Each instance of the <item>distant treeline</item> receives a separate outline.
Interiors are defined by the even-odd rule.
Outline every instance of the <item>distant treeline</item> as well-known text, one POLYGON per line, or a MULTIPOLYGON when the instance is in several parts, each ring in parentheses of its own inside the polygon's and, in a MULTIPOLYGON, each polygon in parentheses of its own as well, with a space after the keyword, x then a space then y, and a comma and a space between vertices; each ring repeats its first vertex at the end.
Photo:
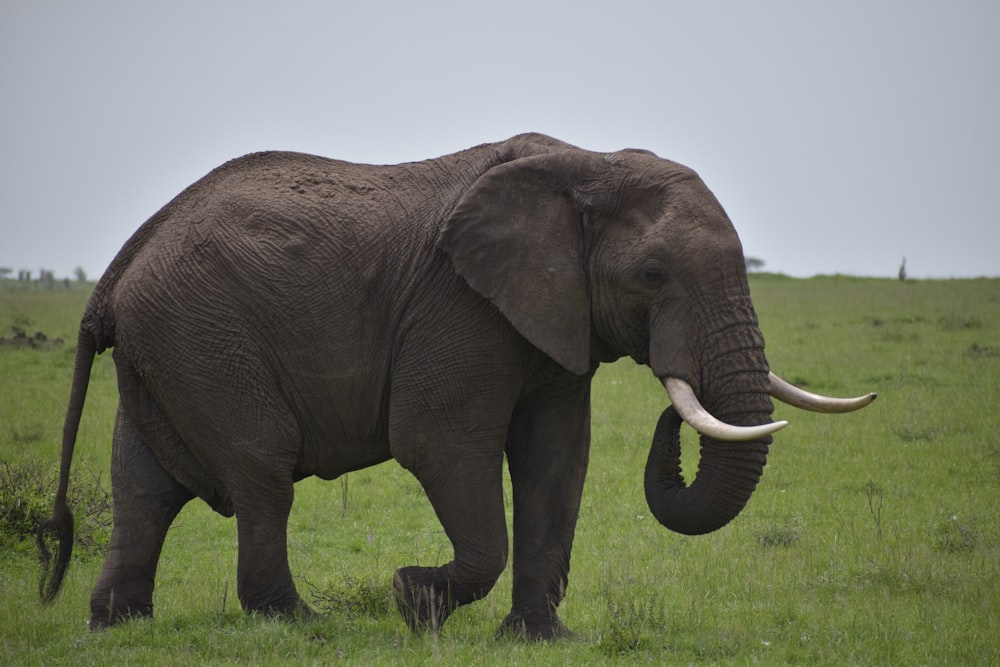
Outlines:
POLYGON ((0 267, 0 279, 7 283, 17 283, 23 286, 41 287, 42 289, 53 290, 60 288, 69 289, 74 284, 87 284, 87 275, 82 267, 77 267, 74 271, 74 275, 72 279, 68 277, 57 279, 53 270, 41 269, 36 274, 30 270, 24 269, 17 271, 16 281, 13 277, 14 271, 8 267, 0 267))

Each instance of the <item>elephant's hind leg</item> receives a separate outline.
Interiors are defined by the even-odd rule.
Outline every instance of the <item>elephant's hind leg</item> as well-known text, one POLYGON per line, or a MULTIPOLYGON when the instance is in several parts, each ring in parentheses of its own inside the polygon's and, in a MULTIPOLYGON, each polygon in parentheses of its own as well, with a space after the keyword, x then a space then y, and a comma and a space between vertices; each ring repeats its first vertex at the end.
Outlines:
POLYGON ((289 567, 287 548, 287 524, 293 501, 294 469, 301 444, 301 434, 294 418, 286 406, 272 397, 259 403, 234 403, 218 415, 219 422, 231 428, 218 448, 227 453, 218 465, 226 479, 226 486, 231 493, 237 521, 238 543, 237 592, 241 605, 246 612, 285 617, 307 616, 312 614, 297 592, 289 567))
POLYGON ((92 594, 90 626, 92 630, 111 625, 125 619, 152 615, 154 582, 159 556, 167 530, 179 511, 193 496, 163 468, 140 436, 133 422, 119 405, 115 428, 112 455, 113 516, 114 522, 108 554, 92 594))
POLYGON ((258 469, 253 477, 259 486, 251 492, 235 497, 238 532, 237 592, 243 609, 250 613, 287 617, 308 616, 314 614, 301 599, 293 583, 287 556, 287 524, 293 496, 292 477, 290 472, 258 469))

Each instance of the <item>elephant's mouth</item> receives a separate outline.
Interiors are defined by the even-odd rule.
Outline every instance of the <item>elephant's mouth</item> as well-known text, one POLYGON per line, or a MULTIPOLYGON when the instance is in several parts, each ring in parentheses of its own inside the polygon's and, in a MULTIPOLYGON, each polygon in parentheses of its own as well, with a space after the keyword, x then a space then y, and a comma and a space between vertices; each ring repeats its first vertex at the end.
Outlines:
MULTIPOLYGON (((720 441, 733 442, 755 440, 768 436, 786 426, 788 422, 783 420, 755 426, 738 426, 726 423, 718 419, 702 406, 691 386, 686 381, 673 377, 663 379, 663 384, 672 403, 679 416, 693 428, 701 434, 720 441)), ((877 398, 877 393, 872 393, 852 398, 834 398, 811 393, 803 390, 769 372, 769 394, 774 398, 794 407, 821 413, 842 413, 856 410, 868 405, 877 398)))

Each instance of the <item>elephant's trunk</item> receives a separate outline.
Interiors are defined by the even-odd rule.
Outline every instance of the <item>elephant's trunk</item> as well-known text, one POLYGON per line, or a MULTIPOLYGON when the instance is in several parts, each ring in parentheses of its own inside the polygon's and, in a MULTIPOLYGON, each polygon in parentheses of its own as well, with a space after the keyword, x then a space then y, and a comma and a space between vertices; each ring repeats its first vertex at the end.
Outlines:
POLYGON ((650 339, 651 370, 662 380, 672 405, 664 412, 657 425, 647 463, 645 478, 646 501, 657 520, 671 530, 690 535, 703 534, 719 529, 737 516, 750 498, 763 472, 772 432, 784 426, 784 422, 773 422, 768 362, 764 354, 764 340, 745 284, 727 291, 727 307, 709 307, 710 297, 699 297, 706 305, 692 309, 687 320, 682 313, 665 312, 653 321, 650 339), (679 435, 681 422, 686 421, 701 434, 701 453, 696 477, 688 487, 681 473, 679 435), (679 339, 688 341, 687 346, 675 344, 679 339))
POLYGON ((680 467, 680 427, 683 421, 672 405, 662 413, 656 428, 645 472, 645 491, 648 505, 656 519, 664 526, 676 532, 689 535, 703 534, 719 529, 733 519, 747 503, 763 471, 771 438, 767 436, 754 441, 732 442, 715 440, 705 436, 701 436, 701 456, 696 480, 689 488, 686 484, 680 467))
POLYGON ((668 377, 663 380, 672 404, 661 416, 656 428, 645 472, 645 489, 648 505, 659 522, 671 530, 690 535, 703 534, 719 529, 739 514, 751 496, 763 472, 772 432, 784 426, 783 422, 772 422, 769 378, 763 343, 751 306, 746 305, 744 326, 726 326, 714 321, 704 328, 711 332, 700 351, 700 373, 695 374, 704 408, 688 383, 668 377), (701 451, 697 474, 690 486, 685 483, 680 466, 680 425, 685 420, 701 434, 701 451))

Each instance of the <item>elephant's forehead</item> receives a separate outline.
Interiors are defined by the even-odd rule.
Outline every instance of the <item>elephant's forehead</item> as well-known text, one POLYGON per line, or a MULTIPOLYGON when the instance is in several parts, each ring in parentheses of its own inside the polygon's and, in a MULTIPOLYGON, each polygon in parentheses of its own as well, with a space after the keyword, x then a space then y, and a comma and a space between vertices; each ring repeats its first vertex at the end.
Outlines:
POLYGON ((678 162, 663 158, 646 151, 626 151, 609 155, 610 162, 626 166, 629 170, 633 171, 638 178, 663 185, 690 179, 698 179, 698 174, 692 169, 678 162))

